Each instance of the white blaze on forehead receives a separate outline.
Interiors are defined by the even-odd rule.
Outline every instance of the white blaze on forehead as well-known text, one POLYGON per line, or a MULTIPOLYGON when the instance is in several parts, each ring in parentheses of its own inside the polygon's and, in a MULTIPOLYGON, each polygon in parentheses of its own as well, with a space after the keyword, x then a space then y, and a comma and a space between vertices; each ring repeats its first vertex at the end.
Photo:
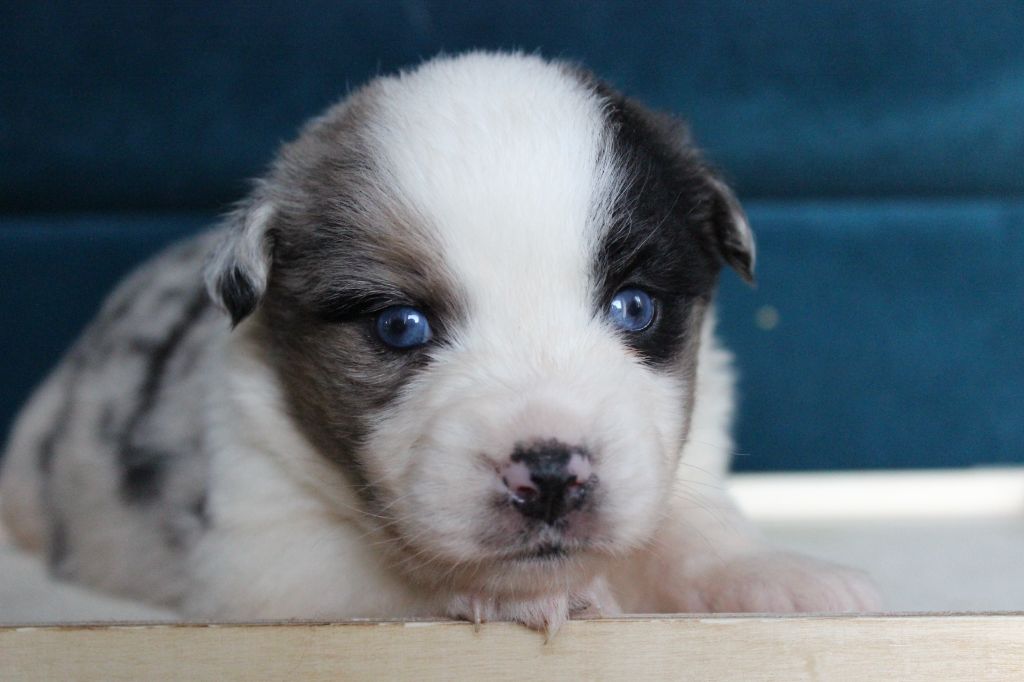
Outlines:
POLYGON ((531 56, 478 54, 429 62, 415 71, 380 83, 378 116, 370 127, 394 192, 438 237, 445 250, 446 264, 469 296, 475 319, 499 310, 510 318, 544 305, 590 313, 587 288, 593 251, 615 184, 600 97, 564 68, 531 56))
POLYGON ((515 510, 495 508, 495 494, 512 494, 529 484, 529 472, 508 464, 517 443, 552 440, 589 449, 591 460, 578 456, 568 463, 579 480, 599 477, 603 495, 591 531, 602 542, 626 548, 645 539, 654 527, 681 441, 683 392, 675 375, 645 367, 607 325, 594 323, 594 258, 621 185, 603 99, 565 67, 518 55, 476 54, 431 62, 408 74, 379 81, 366 93, 373 101, 360 128, 374 148, 374 171, 381 173, 379 192, 401 206, 396 213, 437 242, 424 249, 423 258, 436 258, 434 246, 440 246, 444 267, 458 286, 457 296, 468 308, 448 346, 439 346, 429 370, 418 376, 370 435, 365 474, 396 498, 388 506, 402 535, 439 557, 476 561, 506 547, 519 528, 515 510))

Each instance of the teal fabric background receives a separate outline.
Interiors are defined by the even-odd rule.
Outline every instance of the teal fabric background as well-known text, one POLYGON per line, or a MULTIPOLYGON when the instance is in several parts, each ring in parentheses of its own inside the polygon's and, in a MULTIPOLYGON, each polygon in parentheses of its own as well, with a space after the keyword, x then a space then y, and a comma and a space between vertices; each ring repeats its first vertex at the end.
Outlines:
POLYGON ((0 53, 4 94, 0 101, 3 125, 0 206, 19 210, 220 207, 243 191, 242 179, 256 172, 298 124, 371 75, 408 65, 437 52, 483 47, 517 47, 580 60, 617 85, 653 105, 686 115, 704 144, 746 197, 893 196, 966 196, 1020 193, 1024 187, 1024 37, 1024 2, 916 1, 719 0, 706 2, 521 0, 284 2, 278 0, 202 2, 35 2, 7 2, 0 53))
POLYGON ((105 291, 131 266, 161 246, 208 224, 232 202, 304 120, 368 78, 445 50, 519 48, 581 61, 633 96, 689 118, 697 138, 734 184, 749 210, 760 245, 759 288, 750 291, 729 274, 723 281, 722 327, 743 374, 738 466, 749 469, 783 469, 930 466, 1024 461, 1024 37, 1024 3, 943 1, 767 2, 367 1, 286 3, 266 2, 6 2, 0 4, 0 342, 4 371, 0 391, 0 429, 93 312, 105 291))

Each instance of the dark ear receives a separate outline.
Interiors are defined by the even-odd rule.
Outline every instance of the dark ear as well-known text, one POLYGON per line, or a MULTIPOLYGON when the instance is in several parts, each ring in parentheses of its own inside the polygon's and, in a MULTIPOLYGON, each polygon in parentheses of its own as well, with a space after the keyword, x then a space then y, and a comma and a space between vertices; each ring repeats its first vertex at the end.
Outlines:
POLYGON ((255 310, 266 289, 272 258, 273 245, 270 229, 275 210, 272 203, 257 193, 229 215, 225 221, 223 238, 211 254, 205 266, 204 277, 209 295, 215 304, 230 315, 234 327, 255 310))
POLYGON ((723 261, 732 267, 747 282, 753 284, 756 255, 756 247, 754 237, 749 225, 746 215, 731 189, 719 179, 712 176, 708 180, 713 193, 711 219, 714 243, 723 261))

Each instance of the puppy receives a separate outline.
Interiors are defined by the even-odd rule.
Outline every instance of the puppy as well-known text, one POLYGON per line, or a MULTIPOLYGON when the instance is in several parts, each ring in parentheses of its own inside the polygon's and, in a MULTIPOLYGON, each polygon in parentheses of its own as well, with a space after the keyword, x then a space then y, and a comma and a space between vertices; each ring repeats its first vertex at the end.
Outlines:
POLYGON ((875 608, 877 596, 858 572, 774 550, 742 519, 724 493, 733 403, 730 358, 714 338, 713 292, 723 264, 752 280, 755 255, 752 233, 733 194, 700 157, 681 124, 643 108, 576 67, 521 54, 475 54, 433 60, 410 72, 375 80, 309 123, 221 228, 167 250, 127 279, 19 417, 4 460, 3 517, 23 546, 44 551, 56 576, 177 608, 190 618, 229 619, 449 616, 474 620, 510 619, 554 632, 570 615, 679 611, 849 611, 875 608))

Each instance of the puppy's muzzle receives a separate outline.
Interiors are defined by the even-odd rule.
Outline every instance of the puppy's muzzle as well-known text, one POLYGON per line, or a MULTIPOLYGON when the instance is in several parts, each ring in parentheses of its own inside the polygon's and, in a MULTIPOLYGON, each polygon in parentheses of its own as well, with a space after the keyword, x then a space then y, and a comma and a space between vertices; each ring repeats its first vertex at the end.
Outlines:
POLYGON ((593 474, 589 452, 585 448, 569 446, 557 441, 546 441, 526 446, 517 446, 508 463, 503 466, 500 472, 502 479, 510 494, 511 504, 525 517, 553 525, 573 511, 581 508, 597 483, 597 477, 593 474))

